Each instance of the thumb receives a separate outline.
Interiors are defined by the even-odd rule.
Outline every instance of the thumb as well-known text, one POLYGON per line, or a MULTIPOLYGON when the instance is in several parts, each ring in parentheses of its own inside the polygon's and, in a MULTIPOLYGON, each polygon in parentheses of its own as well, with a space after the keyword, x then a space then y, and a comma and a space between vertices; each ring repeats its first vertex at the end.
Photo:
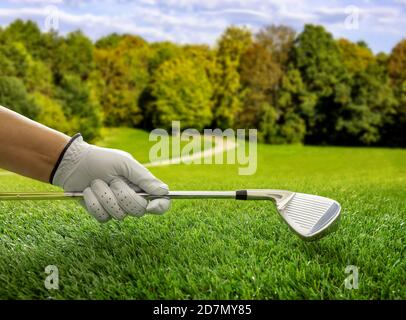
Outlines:
POLYGON ((157 178, 146 168, 136 160, 133 158, 128 158, 128 161, 125 161, 126 173, 125 177, 131 182, 139 187, 146 192, 152 195, 165 195, 170 191, 167 185, 157 178))

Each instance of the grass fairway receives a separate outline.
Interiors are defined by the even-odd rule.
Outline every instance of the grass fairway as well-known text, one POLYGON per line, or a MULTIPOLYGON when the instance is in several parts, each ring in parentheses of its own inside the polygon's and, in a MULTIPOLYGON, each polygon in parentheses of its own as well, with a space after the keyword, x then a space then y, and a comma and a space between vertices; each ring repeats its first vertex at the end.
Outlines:
MULTIPOLYGON (((237 165, 180 165, 152 168, 154 173, 168 183, 172 189, 206 189, 275 188, 318 194, 336 199, 343 207, 341 223, 338 231, 318 242, 305 243, 290 232, 287 226, 281 223, 272 202, 243 202, 216 200, 173 201, 171 210, 163 216, 151 216, 100 225, 73 201, 13 202, 0 202, 0 298, 51 298, 60 299, 81 298, 102 299, 177 298, 210 299, 406 299, 406 261, 405 257, 406 203, 406 150, 390 149, 284 146, 271 146, 259 145, 258 150, 258 170, 254 176, 238 176, 237 165), (56 265, 59 269, 59 290, 48 291, 44 286, 46 265, 56 265), (359 288, 351 290, 344 287, 347 265, 356 265, 359 271, 359 288)), ((135 141, 148 136, 138 131, 114 129, 114 135, 103 141, 102 145, 125 149, 138 156, 141 162, 148 161, 147 141, 135 141)), ((56 188, 21 177, 0 172, 0 191, 25 191, 56 190, 56 188)))

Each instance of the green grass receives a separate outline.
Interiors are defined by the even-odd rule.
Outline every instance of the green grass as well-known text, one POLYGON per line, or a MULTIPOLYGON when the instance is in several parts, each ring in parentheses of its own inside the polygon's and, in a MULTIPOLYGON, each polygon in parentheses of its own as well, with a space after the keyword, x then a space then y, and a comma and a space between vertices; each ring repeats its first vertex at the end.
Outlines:
MULTIPOLYGON (((284 146, 270 146, 260 145, 258 149, 258 170, 254 176, 238 176, 237 165, 178 165, 151 169, 154 173, 168 183, 172 189, 206 189, 279 188, 318 194, 334 198, 342 204, 343 214, 339 231, 318 242, 305 243, 290 232, 287 226, 280 222, 273 204, 269 202, 241 202, 217 200, 174 201, 171 210, 163 216, 151 216, 100 225, 74 202, 0 202, 0 298, 48 298, 65 299, 76 298, 107 299, 170 298, 233 299, 406 299, 406 261, 405 257, 406 203, 406 150, 391 149, 322 147, 284 146), (48 291, 44 286, 46 265, 58 265, 60 276, 60 290, 48 291), (359 289, 345 289, 346 265, 356 265, 359 269, 359 289)), ((101 144, 128 150, 143 162, 148 159, 147 134, 134 130, 113 129, 113 135, 101 144)), ((18 176, 0 174, 0 191, 52 190, 56 188, 18 176)))
MULTIPOLYGON (((149 151, 153 145, 158 141, 151 138, 149 133, 141 130, 136 130, 129 128, 112 128, 110 129, 104 129, 102 134, 104 138, 96 143, 100 146, 112 148, 116 149, 125 150, 133 155, 140 163, 148 163, 157 160, 151 155, 150 159, 149 151)), ((171 158, 172 152, 172 138, 169 136, 169 155, 171 158)), ((189 142, 180 140, 179 144, 181 148, 189 142)), ((160 153, 159 157, 163 157, 160 153)), ((210 147, 213 147, 213 142, 210 147)))

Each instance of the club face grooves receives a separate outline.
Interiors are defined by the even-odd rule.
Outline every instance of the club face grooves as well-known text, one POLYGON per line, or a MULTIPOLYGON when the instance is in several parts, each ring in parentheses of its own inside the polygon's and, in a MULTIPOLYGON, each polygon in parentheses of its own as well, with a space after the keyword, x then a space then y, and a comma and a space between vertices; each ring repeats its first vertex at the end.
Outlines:
POLYGON ((293 198, 281 208, 278 208, 279 213, 292 230, 300 237, 304 240, 308 241, 317 240, 323 237, 337 228, 340 216, 341 206, 335 201, 328 198, 300 193, 296 193, 293 198))

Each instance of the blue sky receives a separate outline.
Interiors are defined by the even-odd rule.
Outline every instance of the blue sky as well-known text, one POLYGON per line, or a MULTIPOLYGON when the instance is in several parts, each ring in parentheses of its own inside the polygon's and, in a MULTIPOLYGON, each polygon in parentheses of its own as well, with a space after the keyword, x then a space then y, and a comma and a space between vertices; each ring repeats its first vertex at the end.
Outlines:
POLYGON ((170 40, 180 43, 205 43, 213 45, 218 37, 229 24, 244 25, 255 31, 268 24, 284 24, 292 26, 295 30, 300 31, 306 23, 322 24, 337 37, 345 37, 354 41, 365 40, 375 52, 382 51, 389 52, 398 41, 406 37, 406 0, 375 1, 371 0, 350 1, 290 0, 164 0, 91 0, 87 1, 69 0, 2 0, 0 4, 0 25, 5 26, 17 18, 35 20, 43 31, 50 25, 57 26, 61 35, 79 28, 94 40, 111 32, 138 34, 150 41, 170 40))

